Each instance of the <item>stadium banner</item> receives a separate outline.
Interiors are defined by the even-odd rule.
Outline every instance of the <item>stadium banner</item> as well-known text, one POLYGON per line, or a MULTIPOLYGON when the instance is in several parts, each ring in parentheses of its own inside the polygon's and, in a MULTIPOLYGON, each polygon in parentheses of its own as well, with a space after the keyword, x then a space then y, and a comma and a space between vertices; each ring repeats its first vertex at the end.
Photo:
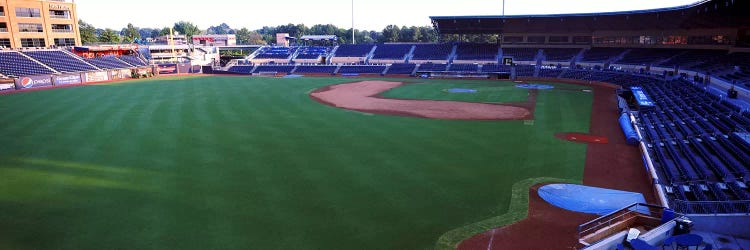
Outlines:
POLYGON ((21 77, 15 80, 16 89, 23 89, 43 87, 51 86, 53 85, 52 81, 52 77, 49 75, 42 75, 38 76, 31 76, 21 77))
POLYGON ((85 73, 85 79, 87 83, 108 81, 109 79, 109 75, 107 71, 100 71, 98 72, 89 72, 85 73))
POLYGON ((83 78, 82 78, 81 74, 66 74, 62 75, 58 75, 53 77, 53 82, 55 86, 60 85, 75 84, 79 84, 83 82, 83 78))
POLYGON ((157 66, 158 68, 158 73, 161 74, 177 74, 178 72, 178 65, 176 64, 161 64, 157 66))
POLYGON ((15 81, 11 79, 0 79, 0 91, 13 90, 15 90, 15 81))
POLYGON ((643 88, 639 87, 635 86, 637 87, 631 87, 631 89, 640 107, 654 107, 655 103, 650 99, 643 89, 643 88))
POLYGON ((129 79, 132 78, 132 73, 130 69, 122 69, 118 70, 112 70, 108 73, 110 73, 110 79, 113 80, 129 79))
POLYGON ((178 64, 177 67, 178 73, 193 73, 192 70, 192 65, 188 63, 184 63, 186 64, 178 64))

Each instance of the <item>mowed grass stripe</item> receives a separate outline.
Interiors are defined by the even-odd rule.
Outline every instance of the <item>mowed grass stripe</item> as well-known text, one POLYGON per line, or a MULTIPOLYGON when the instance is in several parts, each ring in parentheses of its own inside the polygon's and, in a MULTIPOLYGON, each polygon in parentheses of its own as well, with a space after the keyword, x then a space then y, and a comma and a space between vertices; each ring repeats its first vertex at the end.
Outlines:
MULTIPOLYGON (((50 104, 81 111, 50 117, 54 122, 70 122, 64 126, 45 126, 40 134, 55 135, 54 141, 34 134, 38 131, 12 127, 1 131, 0 143, 13 149, 0 153, 0 175, 8 179, 0 193, 0 243, 26 249, 98 249, 117 248, 138 249, 363 249, 428 249, 445 232, 506 212, 513 183, 538 175, 580 180, 585 146, 556 140, 553 129, 587 129, 588 120, 581 116, 555 115, 569 108, 591 109, 575 99, 591 96, 562 96, 548 99, 537 111, 537 120, 532 127, 521 121, 447 121, 365 114, 322 105, 308 98, 309 90, 353 79, 329 78, 277 79, 263 78, 206 77, 163 79, 45 91, 50 104), (10 160, 18 157, 32 161, 10 160), (32 138, 18 141, 17 136, 32 138)), ((36 96, 0 97, 0 107, 35 101, 36 96)), ((489 84, 483 81, 461 81, 465 84, 489 84)), ((11 118, 26 119, 13 109, 11 118)), ((451 81, 434 81, 443 85, 451 81)))

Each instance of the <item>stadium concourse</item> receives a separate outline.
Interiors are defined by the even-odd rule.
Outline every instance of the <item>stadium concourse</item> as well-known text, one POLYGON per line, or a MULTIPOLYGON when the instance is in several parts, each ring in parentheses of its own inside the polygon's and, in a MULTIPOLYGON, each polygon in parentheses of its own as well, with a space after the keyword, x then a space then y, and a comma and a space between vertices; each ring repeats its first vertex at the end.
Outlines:
MULTIPOLYGON (((152 74, 166 76, 184 74, 298 77, 337 76, 355 78, 380 78, 380 82, 360 82, 342 81, 310 91, 310 98, 332 107, 373 114, 456 120, 519 120, 532 124, 540 90, 528 90, 520 101, 504 103, 463 103, 466 113, 456 114, 451 102, 385 97, 387 91, 410 86, 409 82, 430 78, 467 79, 514 81, 513 86, 541 82, 556 84, 554 92, 593 92, 593 107, 589 133, 558 134, 559 138, 585 144, 587 153, 581 184, 642 194, 645 202, 690 218, 690 228, 704 237, 696 246, 734 249, 747 248, 750 236, 750 108, 750 23, 747 1, 706 0, 689 5, 663 9, 625 12, 566 15, 432 17, 433 26, 443 35, 502 35, 497 44, 463 42, 336 45, 332 46, 254 46, 247 57, 226 62, 222 65, 189 63, 195 56, 187 56, 179 63, 162 63, 151 55, 148 48, 130 48, 120 52, 85 56, 96 48, 82 46, 71 48, 32 48, 20 50, 0 50, 0 95, 73 85, 116 81, 152 74)), ((464 226, 434 237, 438 249, 542 249, 567 248, 611 249, 626 241, 622 234, 612 243, 603 238, 586 243, 581 224, 597 219, 597 215, 570 211, 546 202, 540 194, 547 184, 565 182, 558 179, 533 179, 516 183, 507 213, 482 221, 464 221, 464 226)), ((671 221, 669 233, 650 234, 644 230, 640 239, 659 247, 680 231, 676 221, 671 221)), ((468 87, 455 89, 470 93, 482 92, 468 87)), ((163 46, 153 46, 154 51, 164 50, 163 46)))

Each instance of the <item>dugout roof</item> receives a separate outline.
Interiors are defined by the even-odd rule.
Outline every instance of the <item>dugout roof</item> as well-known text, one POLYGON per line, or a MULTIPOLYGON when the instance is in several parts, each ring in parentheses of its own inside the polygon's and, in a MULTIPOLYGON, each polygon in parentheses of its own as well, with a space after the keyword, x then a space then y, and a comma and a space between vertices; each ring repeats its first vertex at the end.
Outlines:
POLYGON ((678 29, 705 29, 750 27, 750 0, 703 0, 702 1, 687 5, 668 8, 618 12, 577 14, 537 15, 473 16, 431 16, 432 22, 437 31, 442 34, 491 34, 514 33, 587 33, 604 30, 610 31, 625 30, 642 30, 655 29, 659 30, 678 29))

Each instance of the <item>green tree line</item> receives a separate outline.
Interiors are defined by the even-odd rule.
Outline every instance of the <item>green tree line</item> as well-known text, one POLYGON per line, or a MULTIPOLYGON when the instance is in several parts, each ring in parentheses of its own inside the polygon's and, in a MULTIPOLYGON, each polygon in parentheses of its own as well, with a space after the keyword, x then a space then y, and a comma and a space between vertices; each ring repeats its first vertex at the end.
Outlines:
MULTIPOLYGON (((275 43, 275 33, 288 33, 292 37, 298 38, 305 35, 337 35, 340 43, 351 43, 352 35, 352 29, 341 28, 331 24, 318 24, 309 27, 303 24, 291 24, 275 26, 265 26, 256 30, 245 28, 234 29, 225 23, 215 26, 211 26, 205 30, 200 29, 197 25, 187 21, 179 21, 171 27, 175 32, 187 36, 190 41, 193 35, 208 34, 236 34, 238 44, 247 45, 262 45, 275 43)), ((154 28, 140 28, 130 24, 119 31, 111 29, 100 29, 83 21, 79 21, 80 32, 83 44, 107 43, 131 43, 170 34, 170 27, 154 28)), ((439 37, 435 29, 430 26, 405 26, 389 25, 380 31, 372 30, 354 30, 354 38, 356 43, 416 42, 437 42, 439 37)))

